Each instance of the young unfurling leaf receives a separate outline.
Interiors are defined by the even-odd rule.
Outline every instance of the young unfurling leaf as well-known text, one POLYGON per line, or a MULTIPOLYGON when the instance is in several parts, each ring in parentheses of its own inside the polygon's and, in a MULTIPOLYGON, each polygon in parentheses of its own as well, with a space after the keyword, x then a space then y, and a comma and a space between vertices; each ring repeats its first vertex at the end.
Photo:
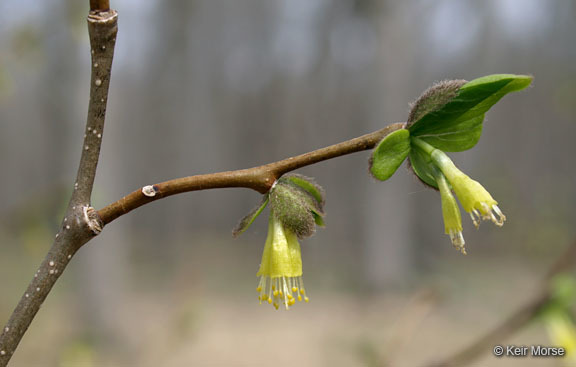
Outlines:
MULTIPOLYGON (((412 109, 411 116, 415 116, 414 120, 409 122, 409 128, 411 136, 419 138, 438 149, 451 152, 463 151, 472 148, 478 141, 481 135, 484 114, 505 95, 512 92, 521 90, 529 86, 532 80, 531 76, 507 74, 497 74, 476 79, 462 85, 455 91, 451 88, 440 88, 436 86, 432 87, 420 97, 412 109), (441 107, 435 108, 431 107, 433 101, 441 107), (423 110, 422 105, 426 105, 428 107, 423 110), (447 102, 445 96, 449 97, 447 102)), ((463 81, 442 82, 438 86, 447 85, 455 86, 463 81)))

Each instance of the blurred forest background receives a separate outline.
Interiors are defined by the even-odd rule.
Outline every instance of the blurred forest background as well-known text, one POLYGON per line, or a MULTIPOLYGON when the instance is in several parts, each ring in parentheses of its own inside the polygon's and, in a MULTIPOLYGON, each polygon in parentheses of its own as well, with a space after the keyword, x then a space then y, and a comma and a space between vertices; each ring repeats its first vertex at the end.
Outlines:
MULTIPOLYGON (((189 0, 111 1, 120 16, 106 127, 93 204, 98 209, 141 186, 182 176, 256 166, 355 137, 408 118, 409 103, 436 80, 471 79, 493 73, 533 74, 534 87, 506 97, 488 113, 482 139, 474 150, 450 155, 465 172, 485 184, 509 219, 501 230, 486 222, 477 232, 467 217, 463 218, 469 256, 454 251, 443 229, 439 194, 424 187, 404 168, 386 183, 375 182, 367 173, 368 153, 357 153, 298 171, 315 178, 327 191, 327 227, 302 243, 305 281, 311 301, 284 313, 257 303, 256 275, 266 234, 267 216, 262 216, 241 238, 233 239, 230 232, 239 219, 259 202, 259 194, 239 188, 184 194, 148 205, 114 222, 78 254, 45 303, 13 359, 12 366, 201 366, 256 365, 294 366, 417 366, 452 353, 501 321, 533 295, 546 268, 575 237, 576 171, 576 2, 563 0, 189 0)), ((0 223, 0 322, 6 321, 52 241, 71 190, 81 150, 88 99, 90 64, 86 21, 88 0, 1 0, 0 5, 0 223)), ((558 366, 558 360, 494 358, 488 349, 481 366, 558 366)), ((550 344, 545 326, 536 322, 509 341, 518 345, 550 344)))

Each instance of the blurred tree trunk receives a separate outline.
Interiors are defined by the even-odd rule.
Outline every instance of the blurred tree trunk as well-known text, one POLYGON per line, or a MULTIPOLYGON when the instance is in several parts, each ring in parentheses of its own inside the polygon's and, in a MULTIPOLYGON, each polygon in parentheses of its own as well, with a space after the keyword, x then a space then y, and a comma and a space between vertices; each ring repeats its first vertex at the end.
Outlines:
MULTIPOLYGON (((368 184, 365 191, 366 220, 363 232, 365 236, 364 261, 364 270, 365 282, 369 289, 376 290, 391 286, 403 286, 414 272, 414 247, 413 210, 409 193, 415 189, 414 179, 402 166, 394 177, 385 183, 373 181, 368 184)), ((409 111, 407 103, 416 96, 409 96, 409 86, 414 80, 415 66, 409 66, 415 63, 418 33, 416 27, 402 28, 398 21, 405 19, 406 4, 380 1, 379 5, 380 15, 377 20, 378 24, 380 44, 376 74, 378 83, 373 93, 372 120, 371 130, 383 127, 385 123, 405 121, 409 111), (403 33, 398 31, 404 29, 403 33)))

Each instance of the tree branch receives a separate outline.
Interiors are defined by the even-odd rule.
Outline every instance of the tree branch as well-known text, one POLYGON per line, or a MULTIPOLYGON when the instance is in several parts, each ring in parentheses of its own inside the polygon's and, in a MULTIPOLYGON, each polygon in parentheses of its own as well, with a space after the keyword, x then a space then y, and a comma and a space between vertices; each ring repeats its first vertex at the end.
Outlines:
POLYGON ((110 10, 109 0, 89 0, 90 2, 90 11, 93 12, 106 12, 110 10))
POLYGON ((550 268, 546 274, 537 295, 521 307, 514 313, 494 328, 468 346, 442 361, 431 364, 430 367, 459 367, 467 365, 481 356, 491 351, 495 345, 501 345, 504 341, 531 322, 551 299, 550 280, 557 275, 571 270, 576 264, 576 240, 556 261, 550 268))
POLYGON ((90 93, 89 108, 83 147, 76 181, 71 201, 71 205, 88 205, 90 200, 98 162, 103 133, 113 55, 117 31, 117 13, 112 10, 105 12, 91 12, 88 18, 88 24, 91 48, 92 60, 90 93))
POLYGON ((27 288, 0 335, 0 366, 6 366, 43 302, 77 250, 102 230, 102 224, 93 208, 90 207, 90 199, 98 162, 105 117, 109 82, 117 30, 117 13, 112 10, 104 11, 108 1, 90 1, 91 12, 88 18, 88 25, 92 57, 92 65, 89 107, 85 134, 76 182, 73 193, 60 229, 51 248, 27 288))
POLYGON ((326 160, 372 148, 386 136, 392 132, 404 127, 405 123, 394 123, 385 128, 369 134, 307 153, 265 165, 247 169, 184 177, 146 186, 129 194, 121 199, 99 210, 98 214, 104 225, 109 223, 132 210, 150 202, 176 194, 193 191, 218 188, 240 187, 253 189, 261 193, 267 192, 278 178, 288 172, 326 160))

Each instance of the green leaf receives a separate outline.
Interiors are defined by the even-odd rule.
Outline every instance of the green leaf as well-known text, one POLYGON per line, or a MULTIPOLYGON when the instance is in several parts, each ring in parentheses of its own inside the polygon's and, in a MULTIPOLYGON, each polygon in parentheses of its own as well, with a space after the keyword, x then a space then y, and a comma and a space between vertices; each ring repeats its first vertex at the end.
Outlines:
POLYGON ((316 225, 323 227, 325 226, 325 223, 323 218, 323 214, 320 214, 315 211, 312 211, 316 225))
POLYGON ((453 132, 440 132, 435 134, 423 135, 417 136, 421 139, 438 149, 450 152, 465 151, 475 146, 481 137, 484 115, 481 115, 470 119, 459 121, 455 121, 452 127, 453 132))
POLYGON ((307 192, 317 201, 321 209, 325 202, 325 194, 323 188, 314 181, 314 179, 302 175, 296 174, 289 174, 282 177, 279 181, 287 180, 298 186, 307 192))
POLYGON ((430 157, 430 155, 415 147, 410 152, 409 158, 411 166, 415 174, 426 184, 434 188, 438 189, 433 170, 435 169, 430 157))
POLYGON ((389 179, 396 171, 409 154, 410 150, 410 132, 405 129, 400 129, 388 134, 377 146, 373 151, 370 163, 370 171, 375 178, 382 181, 389 179))
POLYGON ((269 200, 269 196, 267 193, 263 198, 261 203, 255 208, 247 215, 243 218, 241 220, 233 231, 233 236, 236 237, 245 231, 254 221, 261 213, 267 205, 269 200))
POLYGON ((457 95, 441 108, 426 114, 412 124, 409 129, 412 136, 416 136, 437 148, 446 151, 461 151, 469 149, 477 143, 481 135, 483 118, 485 113, 506 94, 524 89, 529 86, 532 80, 531 76, 504 74, 497 74, 476 79, 465 84, 459 90, 457 95))

